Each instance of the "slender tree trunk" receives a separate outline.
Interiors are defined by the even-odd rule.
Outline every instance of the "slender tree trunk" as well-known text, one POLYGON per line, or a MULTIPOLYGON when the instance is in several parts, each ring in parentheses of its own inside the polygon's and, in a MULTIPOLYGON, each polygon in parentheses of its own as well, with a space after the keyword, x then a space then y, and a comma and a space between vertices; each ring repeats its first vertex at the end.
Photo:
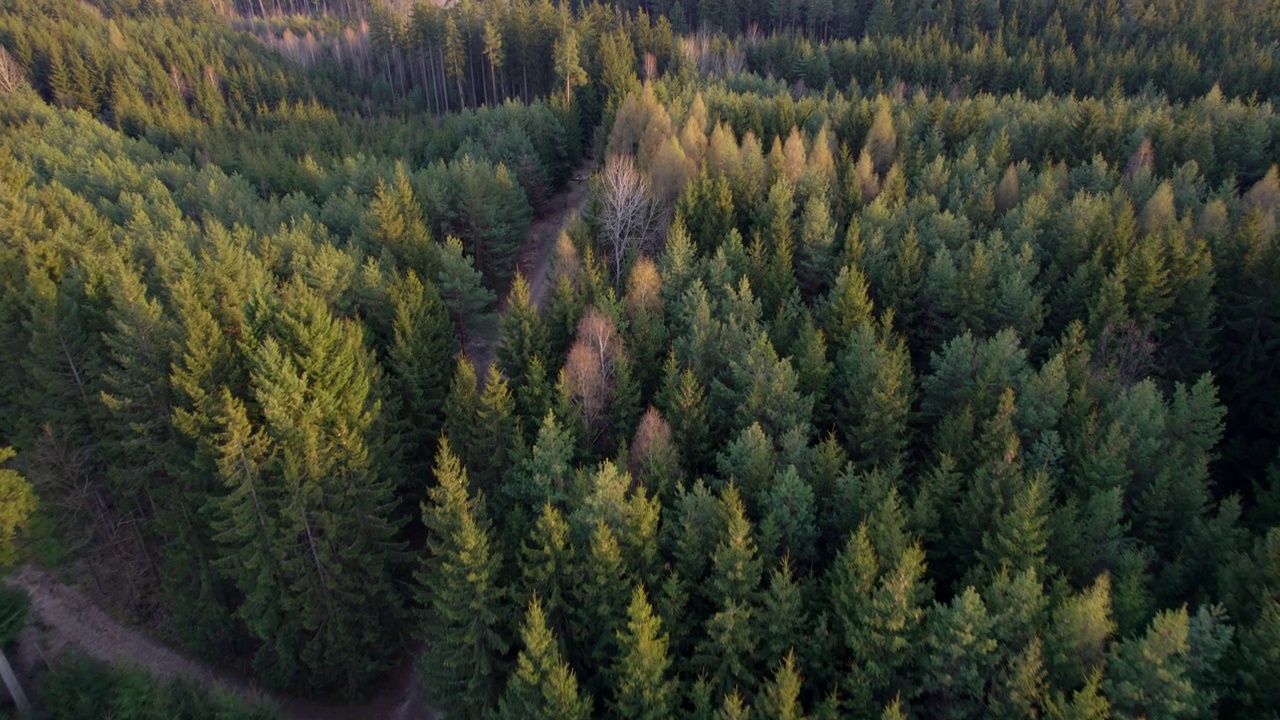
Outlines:
POLYGON ((469 89, 471 93, 472 107, 477 107, 478 103, 475 92, 475 80, 474 63, 471 63, 469 47, 466 53, 466 61, 469 78, 469 89))
POLYGON ((441 81, 441 85, 443 90, 443 95, 445 103, 445 111, 447 114, 450 110, 450 105, 448 95, 447 76, 444 63, 443 51, 441 50, 436 54, 438 55, 441 81))
POLYGON ((435 53, 429 48, 428 53, 429 64, 432 81, 432 92, 436 99, 436 104, 437 112, 442 114, 447 112, 447 98, 442 91, 444 84, 439 75, 438 70, 435 53))
POLYGON ((389 53, 384 56, 384 63, 386 70, 386 76, 393 95, 393 103, 398 102, 396 95, 396 88, 395 77, 392 65, 390 53, 389 53))
POLYGON ((425 58, 425 50, 423 46, 419 44, 418 49, 417 57, 419 72, 422 78, 425 99, 427 103, 428 112, 432 114, 436 114, 434 91, 434 86, 429 74, 425 58))
POLYGON ((8 689, 20 716, 26 718, 31 717, 31 707, 27 697, 12 668, 2 648, 0 648, 0 676, 8 689))
POLYGON ((402 54, 398 45, 394 49, 396 73, 400 82, 401 90, 401 97, 402 101, 407 100, 408 91, 402 54))

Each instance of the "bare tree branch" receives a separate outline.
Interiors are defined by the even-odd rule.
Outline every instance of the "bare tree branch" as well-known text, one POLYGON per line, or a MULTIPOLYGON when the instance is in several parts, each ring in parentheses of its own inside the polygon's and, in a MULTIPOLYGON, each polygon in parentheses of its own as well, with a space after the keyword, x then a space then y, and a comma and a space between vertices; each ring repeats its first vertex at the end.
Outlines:
POLYGON ((0 45, 0 93, 6 94, 14 92, 27 85, 27 79, 24 71, 20 64, 14 59, 4 47, 0 45))
POLYGON ((623 265, 632 253, 651 251, 658 238, 661 225, 662 208, 654 200, 649 178, 637 168, 632 156, 615 154, 609 157, 600 176, 601 190, 601 207, 597 219, 601 228, 601 241, 607 250, 615 275, 615 283, 620 282, 623 265))

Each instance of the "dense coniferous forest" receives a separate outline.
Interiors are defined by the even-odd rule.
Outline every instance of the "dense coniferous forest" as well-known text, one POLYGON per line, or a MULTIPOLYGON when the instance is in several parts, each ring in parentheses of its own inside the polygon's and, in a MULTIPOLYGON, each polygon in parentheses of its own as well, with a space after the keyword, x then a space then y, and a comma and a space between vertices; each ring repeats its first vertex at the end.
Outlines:
MULTIPOLYGON (((282 693, 342 704, 370 696, 399 662, 413 657, 427 704, 447 718, 1271 718, 1280 709, 1280 228, 1280 5, 1270 0, 718 0, 597 3, 123 0, 0 0, 0 561, 58 567, 96 588, 95 600, 191 656, 282 693), (540 240, 537 228, 583 182, 586 201, 557 234, 540 240)), ((141 676, 75 661, 49 676, 50 717, 232 715, 188 685, 154 686, 144 712, 141 676)))

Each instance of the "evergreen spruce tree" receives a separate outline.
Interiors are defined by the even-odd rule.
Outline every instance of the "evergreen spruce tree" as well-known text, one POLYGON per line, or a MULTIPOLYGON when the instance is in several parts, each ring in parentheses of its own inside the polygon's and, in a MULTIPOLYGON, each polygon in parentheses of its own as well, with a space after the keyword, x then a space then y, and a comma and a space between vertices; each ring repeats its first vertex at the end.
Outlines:
POLYGON ((171 445, 175 440, 168 418, 171 399, 167 373, 176 329, 164 320, 162 305, 148 296, 140 277, 122 263, 113 268, 111 284, 113 300, 108 316, 115 328, 103 338, 110 351, 110 364, 104 369, 102 401, 116 422, 104 431, 104 455, 110 467, 108 471, 111 489, 130 505, 143 503, 168 509, 167 496, 172 486, 168 480, 165 465, 178 450, 171 445))
MULTIPOLYGON (((143 582, 159 581, 184 641, 204 649, 205 657, 222 659, 235 632, 224 592, 211 562, 212 543, 206 517, 191 510, 207 503, 216 479, 208 464, 193 473, 191 443, 178 432, 172 417, 177 402, 169 372, 183 332, 157 299, 150 297, 141 277, 124 263, 113 261, 108 268, 112 304, 107 315, 114 329, 102 337, 111 354, 103 371, 101 400, 113 421, 102 429, 106 481, 121 513, 134 522, 146 573, 143 582)), ((46 502, 59 500, 46 493, 46 502)))
POLYGON ((491 21, 486 20, 483 27, 483 53, 490 66, 490 83, 492 94, 490 102, 494 105, 498 103, 502 94, 498 86, 497 74, 499 69, 503 66, 505 58, 502 33, 498 26, 491 21))
MULTIPOLYGON (((174 495, 175 517, 182 520, 172 531, 162 551, 163 575, 171 597, 185 599, 188 592, 195 592, 196 599, 174 603, 176 625, 189 629, 192 639, 201 639, 212 657, 230 651, 230 641, 237 634, 228 597, 233 586, 217 568, 211 512, 201 512, 220 492, 224 476, 216 464, 217 446, 209 440, 222 430, 216 418, 231 393, 222 383, 236 384, 240 362, 234 346, 208 307, 199 299, 190 284, 183 282, 173 288, 175 309, 184 336, 175 348, 169 377, 173 394, 171 421, 183 440, 181 455, 172 459, 171 471, 178 480, 174 495)), ((239 431, 243 439, 252 434, 252 429, 239 431)))
POLYGON ((37 505, 37 497, 30 483, 16 471, 2 466, 14 457, 16 453, 9 447, 0 447, 0 495, 4 500, 3 510, 0 514, 0 565, 8 567, 18 558, 18 552, 14 542, 29 526, 31 515, 37 505))
POLYGON ((519 561, 520 582, 525 591, 538 597, 547 621, 553 632, 569 647, 575 639, 568 636, 571 631, 571 603, 580 589, 583 581, 581 564, 576 561, 569 539, 569 524, 561 511, 551 503, 544 503, 527 540, 521 546, 519 561))
POLYGON ((745 701, 739 689, 735 688, 730 692, 725 694, 722 705, 713 715, 714 720, 749 720, 752 715, 752 708, 745 701))
POLYGON ((499 705, 498 715, 505 720, 590 720, 592 709, 591 698, 579 695, 577 679, 569 665, 563 661, 553 633, 548 626, 536 593, 531 599, 521 633, 523 647, 517 658, 515 672, 509 680, 499 705))
POLYGON ((796 272, 802 296, 807 299, 815 298, 825 293, 830 282, 834 263, 836 227, 825 197, 813 196, 805 204, 800 225, 796 272))
MULTIPOLYGON (((897 135, 894 126, 890 101, 887 97, 881 96, 877 99, 875 113, 872 124, 866 137, 864 148, 874 163, 876 172, 883 176, 888 172, 893 164, 897 147, 897 135)), ((867 34, 873 37, 882 36, 892 33, 894 7, 893 0, 877 0, 871 17, 868 22, 867 34)))
MULTIPOLYGON (((212 529, 217 533, 212 537, 219 544, 219 563, 236 584, 251 587, 258 591, 246 593, 237 612, 249 633, 259 637, 268 636, 283 624, 278 599, 283 596, 278 559, 273 544, 278 534, 277 518, 280 490, 263 477, 263 465, 268 459, 271 448, 265 433, 252 427, 243 403, 234 397, 224 388, 213 421, 219 429, 210 439, 217 463, 218 474, 226 493, 218 499, 212 529)), ((281 684, 290 682, 299 665, 291 653, 275 653, 271 645, 266 645, 261 652, 265 655, 264 664, 270 663, 281 684)))
POLYGON ((761 658, 780 657, 790 654, 798 646, 802 651, 801 660, 812 658, 814 662, 820 663, 822 658, 810 655, 811 645, 797 641, 798 638, 808 637, 810 632, 810 620, 801 587, 796 581, 790 558, 784 557, 778 566, 771 572, 768 586, 760 599, 760 638, 758 644, 758 653, 761 658))
POLYGON ((1049 533, 1048 478, 1044 473, 1038 472, 1016 488, 1008 506, 991 519, 991 527, 983 535, 978 560, 990 572, 1006 567, 1015 573, 1030 570, 1043 572, 1049 533))
POLYGON ((910 678, 917 667, 925 605, 931 594, 924 580, 924 552, 917 546, 908 547, 897 556, 878 557, 878 548, 874 547, 868 525, 864 523, 841 552, 828 574, 835 624, 843 640, 842 647, 852 662, 848 684, 842 683, 842 699, 847 712, 867 713, 899 693, 911 689, 910 678))
POLYGON ((579 38, 575 29, 568 27, 561 34, 555 43, 553 55, 556 75, 563 90, 563 108, 568 109, 572 103, 574 89, 585 84, 588 80, 587 72, 580 66, 580 57, 579 38))
POLYGON ((1238 675, 1243 686, 1243 692, 1235 693, 1241 705, 1248 710, 1260 712, 1267 708, 1274 708, 1280 700, 1280 691, 1271 680, 1280 670, 1280 600, 1270 599, 1264 602, 1261 614, 1255 622, 1242 630, 1239 642, 1238 675))
POLYGON ((670 661, 667 655, 668 635, 662 631, 662 619, 653 612, 643 586, 636 586, 627 611, 627 628, 617 630, 618 651, 611 673, 615 699, 614 711, 618 717, 630 720, 666 720, 676 708, 677 687, 669 675, 670 661))
MULTIPOLYGON (((1016 410, 1013 390, 1006 387, 995 414, 987 420, 972 450, 978 458, 972 485, 962 499, 962 516, 969 557, 976 559, 982 551, 984 536, 990 543, 992 526, 996 518, 1010 510, 1013 498, 1027 483, 1022 464, 1021 445, 1013 421, 1016 410)), ((988 567, 988 571, 999 571, 999 558, 993 567, 988 567)))
POLYGON ((890 321, 887 316, 880 328, 874 328, 870 321, 863 321, 841 339, 833 377, 832 405, 837 428, 849 449, 862 466, 889 467, 903 460, 909 436, 907 421, 913 397, 914 378, 905 342, 890 329, 890 321))
POLYGON ((753 689, 755 684, 754 667, 757 638, 757 598, 762 570, 750 524, 736 486, 731 483, 723 492, 720 502, 720 509, 726 533, 711 555, 711 576, 706 588, 707 599, 714 610, 706 623, 706 637, 698 648, 701 664, 715 688, 726 694, 735 688, 753 689))
POLYGON ((777 557, 788 556, 804 567, 815 558, 818 531, 816 501, 812 487, 801 478, 794 465, 787 467, 764 494, 761 500, 761 511, 765 514, 761 524, 761 546, 777 557))
POLYGON ((1093 672, 1083 687, 1071 693, 1069 699, 1063 692, 1055 691, 1045 702, 1045 717, 1051 720, 1105 720, 1112 717, 1110 701, 1101 691, 1102 675, 1101 670, 1093 672))
POLYGON ((1109 654, 1107 674, 1103 685, 1105 693, 1112 705, 1113 716, 1128 718, 1150 717, 1181 718, 1196 717, 1196 690, 1189 676, 1189 618, 1185 607, 1178 610, 1161 612, 1153 620, 1145 634, 1116 645, 1109 654))
POLYGON ((585 555, 591 559, 585 565, 582 581, 579 587, 574 588, 577 599, 574 607, 576 622, 573 633, 575 640, 581 643, 584 666, 592 671, 591 687, 599 685, 602 678, 595 676, 617 658, 619 631, 624 626, 628 596, 628 577, 617 536, 602 518, 595 523, 585 555))
POLYGON ((710 428, 708 413, 707 391, 691 369, 680 367, 672 354, 664 365, 664 380, 656 398, 658 407, 671 424, 672 434, 680 451, 681 466, 693 474, 709 468, 710 458, 710 428))
POLYGON ((780 720, 802 720, 806 718, 800 699, 802 687, 802 678, 796 666, 795 652, 789 652, 778 665, 773 680, 763 689, 757 702, 757 706, 762 717, 773 718, 780 720))
POLYGON ((533 356, 528 364, 523 383, 516 395, 516 407, 524 442, 531 445, 535 440, 534 434, 538 431, 539 423, 552 409, 552 405, 555 399, 555 390, 548 376, 548 370, 541 357, 533 356))
POLYGON ((805 312, 791 348, 791 359, 798 377, 798 389, 801 394, 813 399, 812 426, 821 432, 829 432, 833 423, 829 395, 833 366, 828 359, 828 345, 825 333, 821 328, 816 327, 810 314, 805 312))
POLYGON ((463 718, 482 718, 489 712, 500 691, 501 663, 509 643, 502 635, 500 608, 503 591, 497 584, 501 561, 493 542, 482 493, 472 492, 466 471, 452 451, 448 439, 441 438, 435 468, 436 485, 430 489, 428 503, 423 505, 423 522, 428 531, 427 552, 415 577, 423 611, 418 633, 429 645, 419 667, 425 688, 430 689, 433 705, 445 712, 463 718))
POLYGON ((984 708, 988 676, 996 648, 996 642, 992 636, 992 621, 981 598, 970 586, 947 606, 936 605, 929 616, 927 646, 924 656, 924 680, 922 687, 927 695, 921 702, 932 718, 966 718, 979 716, 984 708))
POLYGON ((421 277, 434 278, 439 270, 439 249, 432 239, 420 206, 417 202, 409 176, 403 164, 397 163, 394 176, 390 184, 380 179, 365 219, 366 233, 373 246, 371 254, 378 255, 379 246, 386 249, 407 269, 411 269, 421 277))
POLYGON ((1111 616, 1111 584, 1109 575, 1101 574, 1093 584, 1078 595, 1074 594, 1064 598, 1054 610, 1052 623, 1046 633, 1047 664, 1053 685, 1060 688, 1076 688, 1084 686, 1095 672, 1100 672, 1105 662, 1107 647, 1117 627, 1111 616))
MULTIPOLYGON (((443 433, 450 441, 451 452, 455 453, 465 468, 478 467, 491 448, 485 447, 481 437, 480 420, 483 409, 475 368, 465 356, 458 356, 448 395, 444 402, 444 416, 443 433)), ((437 463, 439 458, 437 449, 437 463)))
POLYGON ((863 272, 851 264, 841 269, 827 298, 823 316, 823 327, 837 352, 843 349, 850 335, 861 325, 872 320, 873 304, 870 298, 867 279, 863 272))
MULTIPOLYGON (((871 599, 880 567, 865 521, 852 533, 828 570, 825 580, 832 611, 832 628, 838 634, 839 648, 856 663, 862 658, 853 656, 854 650, 863 651, 863 628, 871 613, 871 599)), ((870 702, 872 689, 860 681, 843 691, 849 696, 848 702, 860 707, 870 702)))
POLYGON ((436 444, 444 425, 447 381, 452 375, 457 345, 445 305, 433 285, 422 283, 411 273, 391 294, 394 315, 392 344, 388 352, 388 368, 400 399, 398 429, 407 464, 406 473, 407 477, 423 477, 430 468, 436 444))
POLYGON ((907 720, 908 718, 902 707, 902 703, 901 696, 896 696, 893 700, 885 705, 880 715, 880 720, 907 720))
POLYGON ((700 253, 707 256, 714 254, 719 242, 726 237, 734 226, 734 202, 728 181, 722 173, 703 172, 687 184, 677 206, 677 214, 687 231, 686 237, 692 241, 700 253))
MULTIPOLYGON (((316 295, 298 284, 286 287, 280 308, 263 316, 250 363, 254 405, 261 411, 260 430, 252 430, 242 404, 228 402, 228 433, 234 429, 238 444, 259 447, 258 480, 272 500, 263 506, 257 493, 233 494, 220 506, 225 564, 246 596, 261 596, 253 605, 273 608, 279 626, 257 626, 255 633, 263 645, 255 661, 260 672, 285 684, 354 694, 390 666, 402 611, 390 581, 398 553, 391 516, 395 506, 392 485, 375 456, 381 444, 376 432, 380 404, 372 396, 376 367, 355 324, 335 319, 316 295), (238 560, 242 552, 254 559, 262 553, 263 517, 272 518, 266 533, 273 569, 265 572, 256 559, 238 560), (273 573, 272 581, 263 583, 263 572, 273 573)), ((244 475, 224 463, 223 478, 231 490, 247 481, 244 475)))
POLYGON ((496 298, 495 294, 483 285, 483 276, 474 266, 472 257, 464 254, 462 243, 457 238, 448 237, 439 255, 439 270, 436 277, 436 284, 452 319, 464 350, 471 339, 491 326, 493 318, 489 311, 496 298))
POLYGON ((997 575, 981 592, 991 619, 991 637, 995 643, 995 650, 988 673, 986 704, 991 714, 997 717, 1025 717, 1043 707, 1048 689, 1043 659, 1043 645, 1041 637, 1048 622, 1048 602, 1039 578, 1033 569, 1011 575, 1006 569, 997 575))
MULTIPOLYGON (((531 302, 528 282, 518 270, 513 278, 507 301, 507 306, 500 322, 500 340, 496 355, 498 367, 508 379, 512 392, 518 394, 526 384, 529 365, 534 358, 546 359, 550 357, 550 348, 546 329, 541 320, 536 306, 531 302)), ((523 419, 532 423, 540 421, 541 417, 523 419)))
POLYGON ((524 452, 518 431, 518 421, 515 415, 515 402, 510 392, 506 379, 494 365, 490 365, 483 393, 479 399, 479 412, 473 438, 478 443, 469 454, 472 465, 468 465, 479 488, 489 497, 494 499, 494 512, 500 522, 505 522, 509 511, 504 502, 507 494, 501 491, 501 486, 515 461, 524 452))

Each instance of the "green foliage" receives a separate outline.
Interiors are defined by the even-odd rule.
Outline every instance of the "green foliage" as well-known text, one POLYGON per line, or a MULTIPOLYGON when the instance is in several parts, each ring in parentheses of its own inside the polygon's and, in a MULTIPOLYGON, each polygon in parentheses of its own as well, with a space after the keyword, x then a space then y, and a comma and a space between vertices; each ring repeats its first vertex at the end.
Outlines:
POLYGON ((246 597, 238 613, 261 644, 254 660, 259 672, 276 684, 335 690, 352 694, 388 667, 400 619, 400 600, 391 588, 396 526, 387 512, 396 503, 389 477, 376 458, 379 403, 371 396, 377 372, 356 325, 334 318, 313 293, 296 285, 286 287, 278 309, 264 299, 257 308, 258 345, 249 357, 252 407, 224 389, 217 446, 219 472, 228 494, 217 503, 216 514, 223 569, 246 597), (373 612, 356 608, 372 600, 373 612))
POLYGON ((752 673, 757 617, 756 602, 762 569, 751 527, 736 486, 730 483, 720 498, 720 511, 726 532, 711 554, 711 573, 705 592, 709 603, 715 610, 706 623, 706 637, 699 647, 698 656, 714 689, 727 694, 735 688, 752 689, 756 683, 752 673))
POLYGON ((423 505, 423 522, 428 532, 427 553, 414 577, 423 609, 418 635, 431 644, 419 667, 424 685, 432 691, 435 705, 463 717, 482 717, 500 692, 500 664, 509 644, 504 637, 499 603, 502 596, 499 580, 500 556, 494 546, 483 494, 472 491, 466 471, 451 450, 448 439, 441 437, 434 473, 437 484, 428 491, 429 502, 423 505))
POLYGON ((472 258, 464 254, 462 242, 453 237, 449 237, 443 247, 439 262, 440 268, 437 278, 437 286, 456 328, 461 343, 465 347, 470 338, 485 331, 492 322, 492 315, 487 312, 496 299, 495 294, 483 286, 481 273, 474 268, 472 258))
MULTIPOLYGON (((0 468, 0 504, 4 511, 0 515, 0 566, 10 565, 16 560, 18 553, 16 542, 18 534, 27 528, 32 514, 36 508, 37 498, 31 485, 16 471, 6 468, 0 468)), ((6 462, 14 457, 14 451, 9 448, 0 448, 0 463, 6 462)))
POLYGON ((433 447, 444 425, 445 411, 444 404, 446 381, 450 374, 457 345, 446 308, 434 285, 425 285, 410 273, 391 298, 394 315, 392 344, 388 353, 388 371, 402 391, 399 407, 400 439, 403 443, 408 477, 421 477, 430 467, 433 447))
POLYGON ((586 71, 580 65, 579 39, 575 30, 569 27, 558 39, 555 44, 553 54, 556 75, 560 81, 564 91, 563 100, 563 107, 568 108, 572 100, 573 90, 577 87, 584 85, 588 79, 586 71))
POLYGON ((806 717, 800 699, 802 679, 796 667, 795 654, 791 652, 779 663, 772 682, 764 689, 758 702, 759 711, 763 716, 783 720, 802 720, 806 717))
MULTIPOLYGON (((513 279, 505 311, 500 320, 499 328, 500 344, 496 353, 498 367, 508 379, 513 392, 518 393, 528 382, 529 365, 536 358, 543 362, 552 358, 546 329, 530 297, 529 285, 524 276, 517 272, 513 279)), ((529 429, 542 418, 523 416, 529 429)))
POLYGON ((375 255, 380 248, 385 248, 406 268, 412 270, 422 277, 434 278, 438 271, 438 250, 433 242, 404 165, 398 163, 392 183, 388 184, 380 180, 365 220, 366 232, 375 255))
POLYGON ((131 668, 113 668, 82 655, 72 653, 58 659, 52 666, 40 689, 44 715, 52 720, 69 720, 92 717, 144 718, 215 717, 230 720, 269 720, 278 714, 267 707, 246 703, 243 699, 224 692, 211 692, 189 681, 162 682, 152 678, 144 671, 131 668))
MULTIPOLYGON (((360 695, 420 636, 429 702, 451 716, 590 715, 594 706, 622 716, 790 717, 1258 717, 1276 706, 1275 477, 1277 316, 1277 13, 1271 4, 1004 0, 651 4, 462 3, 452 7, 266 6, 14 0, 0 17, 0 438, 18 451, 2 471, 12 512, 0 524, 4 549, 57 546, 78 565, 105 571, 107 599, 169 621, 185 648, 297 693, 360 695), (551 247, 536 246, 577 194, 559 195, 584 157, 632 153, 659 215, 653 241, 609 284, 589 220, 570 222, 551 247), (415 586, 422 614, 404 611, 415 586)), ((69 716, 184 716, 143 677, 65 685, 69 716)))
POLYGON ((26 624, 28 612, 30 607, 30 597, 24 589, 8 586, 0 590, 0 643, 7 644, 13 641, 21 630, 26 624))
POLYGON ((517 659, 516 669, 499 703, 499 716, 503 718, 528 718, 536 720, 587 720, 591 715, 592 703, 590 697, 579 696, 577 680, 571 668, 563 661, 554 636, 548 627, 540 602, 536 594, 530 600, 528 613, 521 629, 523 647, 517 659))
POLYGON ((618 651, 616 665, 610 670, 616 698, 614 710, 618 717, 642 720, 656 720, 670 716, 677 698, 675 684, 668 675, 670 660, 667 655, 668 635, 662 632, 661 618, 654 614, 643 586, 637 586, 632 595, 627 611, 626 627, 617 631, 618 651))
POLYGON ((878 328, 865 319, 841 339, 833 376, 834 402, 833 412, 838 430, 847 447, 854 449, 859 462, 868 466, 888 466, 901 461, 909 440, 907 421, 913 398, 913 375, 905 345, 886 324, 878 328))
POLYGON ((985 703, 985 693, 988 675, 996 648, 996 641, 992 638, 993 621, 977 592, 970 586, 954 598, 949 606, 936 605, 930 616, 924 673, 926 696, 920 704, 931 709, 930 716, 960 718, 975 717, 985 703))
POLYGON ((1192 624, 1185 607, 1175 611, 1165 611, 1157 614, 1145 634, 1120 643, 1110 654, 1108 673, 1104 688, 1115 715, 1122 717, 1199 717, 1210 710, 1214 699, 1209 689, 1197 685, 1194 670, 1203 663, 1212 673, 1222 646, 1194 647, 1190 631, 1192 624))

